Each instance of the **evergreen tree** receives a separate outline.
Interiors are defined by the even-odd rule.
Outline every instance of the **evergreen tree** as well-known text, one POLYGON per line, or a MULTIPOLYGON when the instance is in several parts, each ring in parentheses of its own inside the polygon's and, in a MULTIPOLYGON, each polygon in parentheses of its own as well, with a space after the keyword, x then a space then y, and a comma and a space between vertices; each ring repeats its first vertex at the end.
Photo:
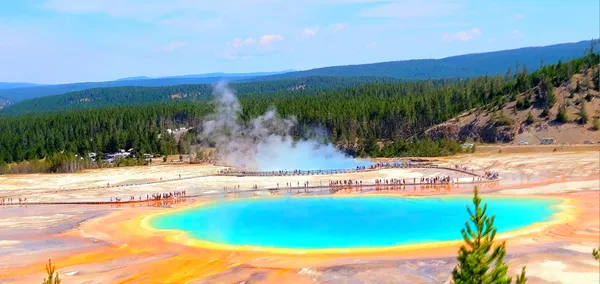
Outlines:
POLYGON ((58 272, 55 272, 56 268, 51 264, 51 260, 49 259, 48 263, 46 266, 46 271, 48 275, 48 278, 45 278, 43 282, 43 284, 59 284, 62 282, 61 281, 58 275, 58 272))
POLYGON ((587 93, 585 97, 584 98, 587 102, 591 102, 593 98, 593 95, 591 93, 587 93))
POLYGON ((8 173, 9 169, 9 167, 7 163, 3 161, 0 157, 0 174, 4 174, 8 173))
POLYGON ((600 260, 600 250, 598 249, 593 249, 593 250, 592 254, 595 260, 600 260))
POLYGON ((582 103, 581 106, 580 110, 579 115, 580 116, 579 123, 583 125, 587 124, 587 123, 589 119, 586 109, 586 107, 585 103, 582 103))
POLYGON ((544 118, 548 118, 550 113, 550 112, 549 108, 545 107, 547 108, 544 108, 542 112, 540 113, 540 117, 544 118))
POLYGON ((600 120, 597 118, 596 118, 593 120, 593 124, 592 129, 596 131, 600 130, 600 120))
POLYGON ((556 120, 561 123, 565 123, 568 122, 569 119, 568 116, 566 109, 567 108, 563 105, 561 105, 558 110, 557 117, 556 115, 556 120))
POLYGON ((523 103, 522 109, 526 109, 530 108, 532 104, 531 101, 530 96, 528 95, 526 95, 524 100, 523 103))
POLYGON ((597 68, 593 75, 593 76, 592 80, 594 84, 594 88, 596 91, 600 91, 600 68, 597 68))
POLYGON ((556 97, 553 90, 552 84, 548 82, 548 78, 543 81, 545 82, 544 84, 546 87, 546 102, 545 106, 549 108, 552 108, 556 102, 556 97))
POLYGON ((528 114, 525 122, 526 122, 527 125, 530 125, 534 123, 535 121, 535 120, 531 112, 528 112, 528 114))
MULTIPOLYGON (((493 243, 497 231, 494 227, 495 216, 490 217, 486 216, 487 204, 484 204, 481 208, 481 200, 477 188, 475 188, 473 200, 474 210, 467 206, 467 210, 470 216, 469 221, 465 222, 465 228, 461 230, 462 235, 466 245, 461 246, 457 259, 459 263, 452 273, 454 283, 459 284, 490 284, 492 283, 507 284, 511 283, 512 278, 507 275, 508 267, 504 260, 506 253, 506 247, 505 242, 497 246, 492 250, 493 243)), ((525 267, 523 267, 521 275, 517 276, 516 283, 526 283, 525 271, 525 267)))

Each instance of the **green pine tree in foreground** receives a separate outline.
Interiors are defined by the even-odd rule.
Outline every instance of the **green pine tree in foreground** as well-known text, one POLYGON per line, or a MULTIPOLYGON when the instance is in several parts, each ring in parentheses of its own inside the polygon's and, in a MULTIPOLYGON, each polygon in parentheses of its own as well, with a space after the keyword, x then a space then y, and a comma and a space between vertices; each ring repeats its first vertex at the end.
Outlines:
POLYGON ((43 284, 59 284, 62 282, 61 281, 58 275, 58 272, 55 272, 55 265, 54 267, 51 263, 51 260, 49 259, 48 263, 46 266, 46 271, 48 275, 48 278, 45 278, 43 282, 43 284))
MULTIPOLYGON (((467 205, 467 210, 470 216, 471 226, 469 221, 465 222, 465 229, 460 230, 466 245, 461 246, 457 259, 459 263, 452 273, 454 283, 459 284, 508 284, 512 282, 512 278, 507 275, 508 267, 504 260, 506 253, 506 246, 504 242, 492 250, 494 239, 497 231, 494 227, 495 215, 490 218, 486 216, 487 204, 484 204, 481 208, 481 199, 478 194, 478 189, 475 187, 473 201, 475 207, 473 212, 467 205)), ((516 284, 526 283, 525 267, 523 267, 521 274, 516 277, 516 284)))
POLYGON ((593 250, 592 254, 595 260, 599 260, 600 262, 600 249, 593 249, 593 250))

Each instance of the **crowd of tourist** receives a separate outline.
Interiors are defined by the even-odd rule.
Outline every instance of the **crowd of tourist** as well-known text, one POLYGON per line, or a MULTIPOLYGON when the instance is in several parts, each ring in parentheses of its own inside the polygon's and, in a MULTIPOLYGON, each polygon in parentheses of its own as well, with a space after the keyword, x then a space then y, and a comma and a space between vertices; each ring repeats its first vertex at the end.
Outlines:
POLYGON ((249 171, 239 170, 232 168, 223 169, 218 172, 221 174, 234 174, 245 175, 268 176, 288 176, 311 175, 317 175, 337 173, 345 173, 358 172, 370 170, 374 170, 386 168, 394 168, 408 166, 412 164, 410 162, 404 163, 400 162, 388 163, 381 162, 367 166, 358 166, 353 169, 323 170, 303 170, 299 169, 293 170, 262 171, 249 171))
POLYGON ((0 200, 0 204, 12 204, 16 203, 18 204, 27 203, 27 198, 23 198, 19 197, 18 199, 14 199, 11 197, 5 197, 7 198, 3 198, 0 200))
POLYGON ((486 171, 484 174, 484 176, 486 179, 493 180, 498 179, 499 175, 497 172, 490 172, 486 171))
POLYGON ((358 186, 362 186, 362 181, 343 180, 335 180, 329 182, 329 186, 353 186, 351 185, 358 186))
MULTIPOLYGON (((408 185, 444 185, 458 183, 460 178, 448 176, 436 176, 432 177, 427 177, 407 179, 402 178, 375 179, 375 183, 369 186, 408 185)), ((340 172, 357 172, 390 168, 409 167, 414 165, 414 163, 397 161, 392 163, 382 162, 366 166, 358 166, 354 169, 337 171, 340 172)), ((322 174, 337 172, 326 170, 295 170, 289 171, 255 172, 261 175, 269 175, 276 176, 322 174)), ((145 198, 146 201, 170 200, 181 198, 187 196, 187 191, 178 191, 147 194, 145 198)), ((329 181, 329 187, 363 187, 363 180, 349 180, 333 180, 329 181)), ((298 181, 296 182, 285 182, 286 187, 289 193, 293 189, 298 189, 303 188, 306 193, 311 184, 307 181, 303 182, 298 181)), ((487 180, 497 180, 500 175, 496 172, 492 172, 486 171, 483 175, 477 176, 473 176, 472 182, 477 182, 487 180)), ((27 198, 19 198, 15 200, 11 197, 5 197, 0 200, 0 204, 20 204, 27 203, 27 198)), ((240 192, 240 185, 234 185, 236 186, 223 188, 225 194, 240 192)), ((239 172, 231 168, 220 170, 221 174, 233 173, 242 174, 253 174, 253 172, 239 172)), ((127 202, 144 201, 143 196, 136 197, 132 195, 128 197, 127 202)), ((454 165, 454 169, 463 171, 472 172, 472 169, 462 165, 454 165)), ((110 203, 116 203, 123 202, 121 197, 110 197, 110 203)), ((280 183, 276 183, 276 187, 269 190, 277 192, 280 188, 280 183)), ((254 184, 251 189, 255 192, 258 191, 258 184, 254 184)), ((109 188, 111 183, 106 183, 109 188)), ((177 177, 181 180, 181 174, 177 177)), ((321 183, 318 187, 324 187, 321 183)))
MULTIPOLYGON (((157 193, 147 194, 146 197, 145 201, 158 200, 162 200, 174 198, 179 198, 186 197, 187 193, 186 189, 181 191, 177 191, 161 193, 157 193)), ((110 202, 120 202, 123 200, 119 197, 110 197, 110 202)), ((135 202, 136 200, 135 196, 131 195, 128 200, 130 202, 135 202)), ((142 196, 139 196, 137 200, 138 201, 142 201, 142 196)))
MULTIPOLYGON (((340 173, 350 173, 384 169, 389 168, 409 168, 419 166, 417 167, 432 168, 446 168, 442 166, 430 165, 419 162, 416 163, 412 161, 402 162, 404 161, 395 161, 393 162, 380 162, 366 166, 357 166, 351 169, 325 170, 300 170, 302 169, 290 170, 264 171, 250 171, 240 170, 233 168, 228 168, 220 170, 219 174, 231 174, 251 176, 288 176, 311 175, 318 175, 340 173)), ((473 173, 473 169, 467 167, 462 165, 454 165, 454 169, 473 173)), ((490 175, 490 178, 494 175, 490 175)))
MULTIPOLYGON (((238 185, 236 185, 232 187, 231 188, 226 186, 224 187, 223 188, 223 189, 226 194, 229 193, 235 192, 239 192, 240 186, 238 185)), ((253 188, 254 190, 254 187, 257 185, 254 185, 253 188)))

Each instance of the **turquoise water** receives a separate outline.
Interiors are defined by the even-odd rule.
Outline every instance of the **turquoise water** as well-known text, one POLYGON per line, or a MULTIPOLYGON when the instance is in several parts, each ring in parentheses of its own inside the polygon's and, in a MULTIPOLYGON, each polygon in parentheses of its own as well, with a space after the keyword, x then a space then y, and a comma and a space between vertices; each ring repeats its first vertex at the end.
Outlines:
MULTIPOLYGON (((246 245, 267 247, 305 249, 380 247, 438 241, 461 240, 460 230, 468 218, 466 204, 472 206, 471 197, 450 197, 404 198, 383 196, 333 197, 325 196, 309 198, 243 199, 232 201, 218 201, 208 205, 154 217, 150 221, 151 226, 160 229, 175 229, 187 232, 191 237, 212 242, 234 245, 246 245)), ((485 198, 484 202, 488 202, 488 213, 496 214, 495 225, 500 233, 524 227, 533 223, 548 220, 555 210, 550 207, 561 201, 546 199, 541 200, 529 199, 485 198)))

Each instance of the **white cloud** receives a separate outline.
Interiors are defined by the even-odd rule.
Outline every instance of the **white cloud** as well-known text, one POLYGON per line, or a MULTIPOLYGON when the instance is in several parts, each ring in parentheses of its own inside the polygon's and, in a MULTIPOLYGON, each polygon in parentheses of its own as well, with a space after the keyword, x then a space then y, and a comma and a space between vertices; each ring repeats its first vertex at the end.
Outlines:
POLYGON ((515 30, 510 34, 513 39, 520 39, 524 37, 525 36, 524 33, 518 30, 515 30))
POLYGON ((337 23, 335 24, 334 24, 330 26, 333 31, 340 31, 345 29, 349 26, 347 24, 341 23, 337 23))
POLYGON ((311 37, 315 35, 319 32, 319 26, 312 28, 305 28, 302 32, 302 36, 306 38, 311 37))
POLYGON ((184 41, 174 41, 164 46, 161 50, 165 52, 172 52, 180 49, 188 45, 188 43, 184 41))
POLYGON ((513 17, 517 20, 525 19, 524 18, 526 17, 522 14, 518 14, 513 17))
POLYGON ((377 47, 377 43, 373 42, 366 44, 366 48, 371 49, 375 48, 377 47))
POLYGON ((259 40, 259 46, 264 48, 268 48, 269 46, 275 42, 284 40, 283 39, 283 37, 281 35, 277 34, 264 34, 259 40))
POLYGON ((255 41, 253 38, 249 37, 245 39, 240 38, 236 38, 226 43, 226 46, 236 49, 243 48, 241 47, 253 45, 255 42, 255 41))
POLYGON ((273 51, 272 46, 273 43, 283 40, 283 36, 276 34, 265 34, 258 39, 258 41, 250 37, 244 39, 239 37, 227 42, 226 42, 224 51, 222 57, 228 60, 248 59, 253 57, 253 56, 266 54, 267 53, 273 51))
POLYGON ((392 1, 388 3, 366 8, 362 10, 358 13, 358 16, 372 18, 392 18, 403 19, 426 18, 430 18, 442 16, 450 14, 462 7, 462 4, 457 1, 447 0, 421 1, 419 0, 406 0, 402 1, 392 1))
POLYGON ((481 35, 481 31, 477 28, 474 28, 470 30, 460 31, 453 34, 444 34, 443 36, 443 40, 448 42, 456 40, 461 41, 469 41, 481 35))
POLYGON ((249 37, 243 39, 239 37, 225 43, 225 50, 223 53, 223 57, 228 60, 243 59, 251 55, 247 55, 252 52, 252 47, 256 48, 255 47, 256 42, 253 38, 249 37))

